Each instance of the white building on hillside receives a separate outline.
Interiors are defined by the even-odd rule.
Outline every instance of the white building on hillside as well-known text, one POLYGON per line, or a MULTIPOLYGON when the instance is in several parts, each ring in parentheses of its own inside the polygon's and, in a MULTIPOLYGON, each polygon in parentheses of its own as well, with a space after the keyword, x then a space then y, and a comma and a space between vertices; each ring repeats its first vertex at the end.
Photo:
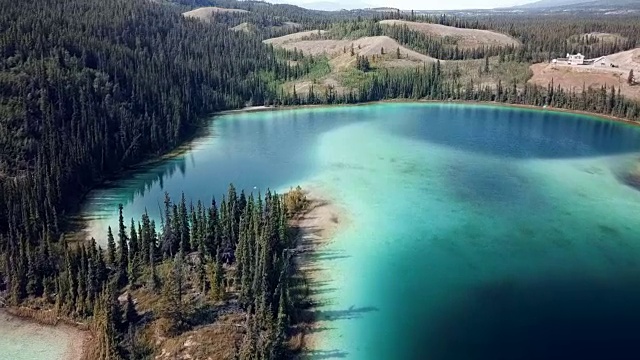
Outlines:
POLYGON ((567 63, 570 65, 584 65, 585 56, 579 53, 575 55, 567 54, 567 63))
POLYGON ((575 55, 567 54, 567 58, 561 58, 553 59, 551 63, 555 66, 556 65, 570 65, 589 66, 593 68, 598 68, 619 67, 612 62, 607 56, 603 56, 598 58, 589 59, 585 59, 585 56, 579 53, 575 55))

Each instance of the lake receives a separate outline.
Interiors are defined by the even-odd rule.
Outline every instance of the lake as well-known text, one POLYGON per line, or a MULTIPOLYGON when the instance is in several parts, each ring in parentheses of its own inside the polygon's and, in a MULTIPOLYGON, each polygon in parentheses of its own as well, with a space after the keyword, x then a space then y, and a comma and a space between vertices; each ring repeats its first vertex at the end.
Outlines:
POLYGON ((31 321, 18 318, 0 310, 0 359, 5 360, 60 360, 79 359, 86 335, 78 330, 64 325, 56 326, 44 326, 31 321))
POLYGON ((90 192, 83 210, 91 234, 103 245, 108 225, 117 227, 117 204, 123 203, 125 218, 138 217, 145 211, 155 218, 167 191, 176 199, 183 193, 188 200, 210 202, 212 196, 221 197, 231 182, 248 192, 282 191, 299 184, 324 190, 348 212, 349 222, 318 257, 319 265, 327 269, 326 279, 315 284, 323 304, 321 316, 326 319, 318 349, 308 354, 309 358, 386 359, 595 359, 636 358, 640 334, 640 192, 621 183, 617 176, 640 157, 640 128, 575 114, 490 106, 425 103, 388 103, 362 106, 313 108, 216 116, 207 135, 194 142, 188 151, 169 160, 147 166, 110 186, 90 192))

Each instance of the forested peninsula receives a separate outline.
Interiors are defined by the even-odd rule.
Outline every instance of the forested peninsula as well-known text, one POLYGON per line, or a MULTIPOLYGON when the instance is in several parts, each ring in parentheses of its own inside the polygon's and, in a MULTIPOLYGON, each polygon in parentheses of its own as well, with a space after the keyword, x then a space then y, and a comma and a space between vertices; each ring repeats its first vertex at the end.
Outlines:
POLYGON ((579 51, 591 58, 634 49, 640 44, 640 23, 634 15, 590 16, 559 15, 542 19, 533 15, 482 15, 466 17, 371 10, 325 12, 253 1, 46 0, 0 0, 0 287, 2 302, 12 308, 82 324, 91 330, 93 342, 87 359, 141 359, 161 355, 153 345, 150 324, 165 338, 175 338, 204 322, 227 322, 241 328, 240 337, 228 339, 230 346, 212 350, 225 359, 281 359, 295 354, 295 324, 304 321, 295 310, 304 305, 304 288, 292 263, 295 235, 289 224, 308 204, 300 188, 286 194, 248 194, 231 186, 227 194, 212 194, 219 202, 208 203, 166 198, 160 224, 141 213, 136 219, 120 219, 119 227, 102 235, 109 247, 100 249, 94 240, 79 244, 68 242, 69 221, 87 191, 141 162, 169 152, 187 140, 213 113, 250 106, 278 106, 361 103, 389 99, 492 102, 569 109, 640 121, 640 103, 620 92, 637 86, 632 72, 617 86, 566 88, 552 81, 544 87, 530 82, 529 65, 579 51), (405 24, 381 24, 385 19, 496 32, 514 39, 502 44, 466 44, 454 36, 437 36, 405 24), (335 62, 325 53, 281 46, 268 40, 305 31, 304 40, 341 41, 335 62), (246 10, 242 12, 217 12, 205 21, 182 14, 201 5, 246 10), (595 33, 617 34, 615 41, 601 40, 595 33))

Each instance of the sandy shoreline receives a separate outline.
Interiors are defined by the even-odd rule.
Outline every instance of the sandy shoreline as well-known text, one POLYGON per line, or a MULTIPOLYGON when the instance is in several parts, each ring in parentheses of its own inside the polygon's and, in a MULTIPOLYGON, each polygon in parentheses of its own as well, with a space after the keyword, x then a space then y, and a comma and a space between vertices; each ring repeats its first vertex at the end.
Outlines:
POLYGON ((397 103, 432 103, 489 106, 508 108, 516 108, 563 113, 575 114, 588 116, 602 120, 618 122, 634 126, 640 126, 640 122, 598 113, 553 107, 542 107, 533 105, 521 104, 513 104, 500 102, 484 101, 458 100, 437 100, 403 99, 386 99, 377 101, 348 104, 331 104, 272 106, 255 106, 215 113, 214 116, 242 113, 264 112, 269 111, 280 111, 300 109, 347 107, 365 106, 374 104, 397 103))
POLYGON ((5 328, 5 330, 22 338, 36 337, 43 332, 51 336, 55 337, 56 342, 64 341, 67 342, 63 355, 55 360, 83 360, 87 359, 86 354, 87 347, 92 336, 89 331, 82 330, 66 324, 49 325, 43 324, 33 319, 19 316, 12 314, 5 309, 0 308, 0 326, 5 328))
MULTIPOLYGON (((298 229, 298 233, 295 262, 298 270, 302 272, 311 290, 318 290, 319 285, 331 280, 330 271, 317 258, 325 247, 332 242, 337 232, 348 226, 350 222, 346 210, 338 205, 336 201, 332 199, 327 191, 318 187, 305 186, 304 191, 310 204, 308 210, 292 223, 298 229)), ((302 340, 302 353, 315 350, 323 337, 322 331, 313 331, 328 326, 322 320, 312 319, 310 323, 305 324, 306 330, 302 340)), ((310 295, 313 305, 310 311, 315 314, 319 312, 319 305, 322 300, 319 295, 310 295)))

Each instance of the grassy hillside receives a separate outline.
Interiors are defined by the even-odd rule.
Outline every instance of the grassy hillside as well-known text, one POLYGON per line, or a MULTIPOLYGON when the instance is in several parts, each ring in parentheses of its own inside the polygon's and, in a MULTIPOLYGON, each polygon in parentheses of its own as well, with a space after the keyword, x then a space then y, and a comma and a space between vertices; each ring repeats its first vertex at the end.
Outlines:
POLYGON ((519 41, 510 36, 492 31, 487 30, 459 28, 437 24, 413 22, 402 20, 384 20, 379 23, 383 25, 403 27, 401 26, 405 26, 409 29, 417 31, 433 37, 448 38, 451 40, 451 44, 457 46, 462 49, 473 49, 481 47, 504 46, 516 46, 521 45, 519 41))

